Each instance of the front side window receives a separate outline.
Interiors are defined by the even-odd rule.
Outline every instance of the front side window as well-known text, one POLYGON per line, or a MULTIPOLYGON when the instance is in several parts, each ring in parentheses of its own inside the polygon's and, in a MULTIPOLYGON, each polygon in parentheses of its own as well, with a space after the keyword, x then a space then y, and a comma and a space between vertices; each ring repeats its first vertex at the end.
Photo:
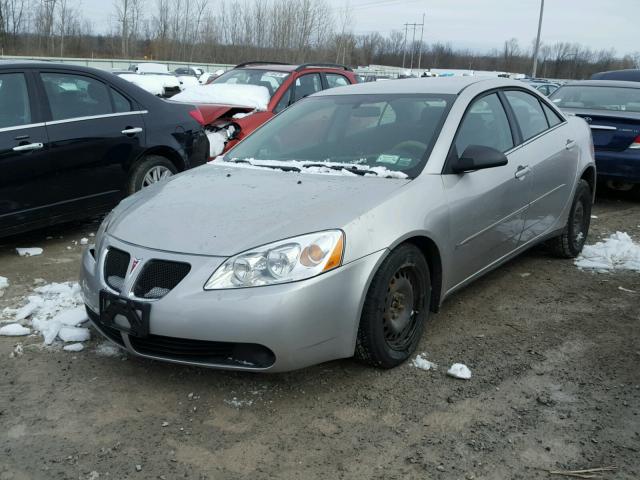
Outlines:
POLYGON ((90 77, 72 74, 52 73, 40 73, 46 91, 53 120, 59 120, 89 116, 108 114, 113 112, 109 92, 107 86, 101 82, 90 77))
POLYGON ((291 163, 298 165, 302 162, 314 165, 329 165, 340 170, 340 164, 366 170, 381 166, 385 170, 399 171, 410 177, 416 177, 425 165, 428 154, 439 134, 441 126, 455 97, 454 95, 387 94, 383 95, 344 95, 312 97, 295 104, 245 139, 227 154, 224 159, 228 161, 249 159, 259 165, 260 161, 291 163))
POLYGON ((613 87, 593 85, 567 85, 559 88, 550 97, 553 103, 560 108, 581 108, 593 110, 600 110, 623 111, 640 112, 640 88, 624 87, 613 87))
POLYGON ((31 123, 31 116, 27 86, 24 74, 20 73, 5 73, 0 75, 0 128, 10 127, 24 125, 31 123))
POLYGON ((347 78, 343 75, 330 73, 326 73, 325 76, 328 86, 328 88, 333 88, 343 86, 347 86, 350 84, 347 78))
POLYGON ((528 93, 520 91, 506 91, 505 95, 513 111, 521 131, 524 142, 533 137, 546 130, 549 126, 539 100, 534 96, 528 93))
POLYGON ((506 151, 514 147, 514 141, 506 113, 497 94, 493 93, 475 100, 466 113, 460 125, 455 144, 456 153, 459 157, 469 145, 479 145, 493 148, 502 152, 506 151))

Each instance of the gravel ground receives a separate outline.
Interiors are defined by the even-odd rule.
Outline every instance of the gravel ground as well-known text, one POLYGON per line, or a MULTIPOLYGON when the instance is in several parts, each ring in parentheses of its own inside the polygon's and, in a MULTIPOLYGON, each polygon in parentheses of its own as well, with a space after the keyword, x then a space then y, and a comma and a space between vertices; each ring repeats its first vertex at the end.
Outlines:
MULTIPOLYGON (((390 371, 375 370, 345 359, 291 373, 269 375, 225 372, 176 366, 123 356, 99 355, 101 340, 95 335, 82 353, 45 350, 37 337, 26 338, 23 356, 10 357, 18 338, 0 338, 0 479, 241 479, 297 478, 348 479, 520 479, 571 478, 550 476, 547 471, 612 466, 618 470, 602 474, 607 479, 640 479, 640 273, 595 274, 579 271, 571 261, 552 259, 540 247, 494 271, 447 301, 438 315, 432 315, 418 351, 437 364, 437 370, 423 371, 406 364, 390 371), (474 374, 469 382, 446 377, 446 368, 454 362, 466 363, 474 374)), ((63 227, 0 241, 0 273, 12 282, 0 299, 0 308, 17 305, 33 289, 36 278, 52 281, 76 280, 81 246, 72 244, 98 228, 95 223, 63 227), (14 253, 16 246, 42 246, 45 251, 41 257, 21 258, 14 253)), ((620 229, 640 242, 640 202, 607 196, 595 205, 589 244, 620 229)))

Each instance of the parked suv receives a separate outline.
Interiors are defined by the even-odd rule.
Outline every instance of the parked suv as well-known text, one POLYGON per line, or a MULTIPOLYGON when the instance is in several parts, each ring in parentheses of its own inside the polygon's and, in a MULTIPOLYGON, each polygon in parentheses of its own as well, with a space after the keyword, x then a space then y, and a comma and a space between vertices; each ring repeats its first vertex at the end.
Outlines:
POLYGON ((192 105, 169 103, 108 72, 90 68, 44 62, 0 62, 0 237, 60 222, 89 216, 109 210, 123 197, 175 173, 204 163, 207 157, 208 142, 192 105))
MULTIPOLYGON (((203 119, 210 130, 224 132, 225 138, 224 152, 225 152, 272 117, 297 101, 321 90, 358 83, 355 75, 351 69, 342 65, 323 63, 313 63, 294 65, 272 62, 245 62, 217 77, 210 85, 230 84, 263 86, 268 90, 270 97, 267 107, 264 111, 255 111, 251 108, 243 108, 244 103, 242 98, 238 97, 233 104, 217 104, 207 107, 201 105, 200 109, 204 115, 203 119)), ((218 154, 223 152, 213 152, 218 154)))

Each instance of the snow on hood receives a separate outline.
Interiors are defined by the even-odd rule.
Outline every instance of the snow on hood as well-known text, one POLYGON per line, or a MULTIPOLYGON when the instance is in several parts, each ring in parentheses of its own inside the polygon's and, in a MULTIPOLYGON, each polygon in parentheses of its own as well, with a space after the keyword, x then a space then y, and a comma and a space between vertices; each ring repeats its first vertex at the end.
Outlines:
POLYGON ((181 88, 184 90, 195 87, 200 85, 197 77, 185 75, 180 75, 182 76, 177 76, 178 80, 182 83, 181 88))
POLYGON ((221 104, 248 107, 258 110, 266 111, 270 98, 269 90, 265 87, 255 85, 215 84, 201 85, 190 88, 172 97, 172 101, 187 103, 221 104))
POLYGON ((154 186, 148 187, 122 201, 114 211, 106 234, 124 241, 147 248, 184 253, 217 256, 229 256, 254 247, 293 236, 330 229, 342 228, 371 209, 384 202, 397 190, 405 185, 409 180, 327 175, 308 175, 263 169, 235 168, 214 163, 186 171, 154 186))
POLYGON ((119 77, 132 83, 154 95, 162 95, 164 92, 164 82, 158 78, 160 76, 146 75, 141 75, 133 73, 129 74, 120 74, 119 77))
POLYGON ((306 173, 345 176, 355 177, 360 175, 349 170, 353 169, 366 172, 363 176, 373 176, 387 178, 407 179, 408 177, 404 172, 398 171, 390 170, 383 166, 370 166, 362 164, 354 164, 329 162, 293 161, 265 160, 247 159, 240 161, 226 161, 220 156, 209 162, 210 164, 240 168, 244 168, 266 170, 273 170, 273 167, 280 167, 284 170, 295 168, 299 169, 301 173, 306 173), (344 169, 330 168, 332 167, 344 167, 344 169))

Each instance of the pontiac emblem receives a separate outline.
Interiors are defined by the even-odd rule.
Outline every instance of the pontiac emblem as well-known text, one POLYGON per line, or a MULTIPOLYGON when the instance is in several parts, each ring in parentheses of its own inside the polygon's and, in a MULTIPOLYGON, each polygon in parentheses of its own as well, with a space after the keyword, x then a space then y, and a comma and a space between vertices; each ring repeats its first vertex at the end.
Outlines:
POLYGON ((592 122, 592 118, 587 116, 583 117, 583 118, 587 123, 591 123, 592 122))
POLYGON ((136 258, 134 257, 132 261, 131 268, 129 274, 132 274, 140 263, 141 259, 136 258))

